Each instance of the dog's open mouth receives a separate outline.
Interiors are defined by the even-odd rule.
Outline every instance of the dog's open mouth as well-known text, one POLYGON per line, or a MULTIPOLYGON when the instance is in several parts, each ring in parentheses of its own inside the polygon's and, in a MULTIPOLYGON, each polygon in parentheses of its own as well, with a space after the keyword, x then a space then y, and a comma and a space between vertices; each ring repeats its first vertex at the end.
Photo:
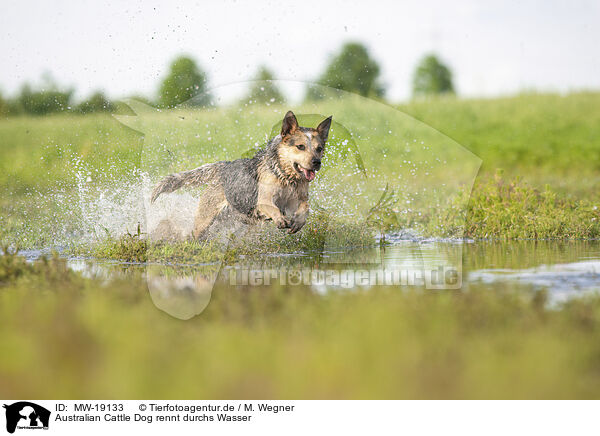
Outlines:
POLYGON ((308 182, 312 181, 315 177, 316 174, 314 170, 305 168, 296 163, 294 163, 294 168, 305 177, 308 182))

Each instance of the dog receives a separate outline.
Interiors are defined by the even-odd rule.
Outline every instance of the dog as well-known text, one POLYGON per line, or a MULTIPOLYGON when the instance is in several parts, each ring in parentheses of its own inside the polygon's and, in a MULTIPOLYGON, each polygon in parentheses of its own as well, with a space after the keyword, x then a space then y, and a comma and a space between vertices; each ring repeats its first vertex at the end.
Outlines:
POLYGON ((193 237, 198 240, 206 240, 214 238, 226 231, 230 232, 235 231, 242 225, 271 221, 280 229, 287 229, 290 234, 300 231, 305 224, 309 213, 309 183, 314 180, 316 173, 320 169, 332 120, 332 116, 325 119, 315 128, 300 127, 293 111, 288 111, 283 119, 280 134, 273 138, 251 158, 244 158, 231 161, 224 161, 203 165, 195 169, 167 176, 158 183, 151 194, 151 204, 163 193, 170 193, 182 187, 206 185, 206 189, 202 192, 194 220, 193 237))

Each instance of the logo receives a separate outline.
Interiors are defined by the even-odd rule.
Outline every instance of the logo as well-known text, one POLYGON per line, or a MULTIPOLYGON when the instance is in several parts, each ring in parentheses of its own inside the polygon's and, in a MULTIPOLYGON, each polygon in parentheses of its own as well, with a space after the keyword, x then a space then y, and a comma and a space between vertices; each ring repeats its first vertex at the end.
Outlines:
POLYGON ((2 405, 6 410, 6 428, 9 433, 14 433, 16 429, 48 429, 50 416, 51 412, 45 408, 34 403, 25 401, 21 401, 8 405, 2 405))

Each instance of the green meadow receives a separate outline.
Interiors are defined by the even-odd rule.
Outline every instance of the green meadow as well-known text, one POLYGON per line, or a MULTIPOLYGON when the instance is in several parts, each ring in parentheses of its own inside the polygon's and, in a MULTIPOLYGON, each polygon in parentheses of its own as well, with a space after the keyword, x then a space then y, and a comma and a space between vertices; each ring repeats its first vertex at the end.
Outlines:
MULTIPOLYGON (((364 168, 384 179, 397 169, 393 159, 379 159, 393 151, 391 131, 400 136, 420 166, 405 166, 412 187, 426 182, 426 146, 436 147, 441 156, 461 157, 463 152, 445 154, 444 146, 458 144, 482 160, 471 190, 467 182, 443 192, 446 203, 438 203, 440 190, 413 199, 391 184, 375 196, 376 205, 356 203, 369 212, 363 221, 337 215, 327 207, 328 192, 315 196, 319 203, 306 227, 297 235, 287 236, 269 229, 251 244, 238 243, 227 248, 191 241, 167 243, 148 242, 135 224, 119 234, 107 226, 94 229, 95 238, 79 241, 81 223, 91 226, 84 213, 91 207, 82 200, 94 197, 94 182, 109 188, 97 195, 115 199, 93 205, 107 209, 136 189, 133 176, 144 170, 154 176, 195 166, 201 149, 207 162, 222 155, 220 144, 226 142, 239 157, 261 144, 279 119, 272 107, 248 108, 238 125, 234 108, 217 109, 204 114, 206 124, 197 126, 191 112, 151 113, 139 126, 128 127, 108 114, 21 116, 0 119, 0 237, 3 253, 0 263, 0 393, 12 398, 575 398, 598 398, 600 387, 600 296, 591 293, 565 301, 553 301, 546 290, 518 283, 471 283, 452 291, 383 287, 318 293, 306 286, 231 286, 217 281, 205 311, 184 322, 157 309, 148 295, 146 265, 167 264, 175 270, 197 264, 232 264, 276 254, 306 253, 306 263, 319 264, 323 259, 314 253, 327 241, 348 254, 378 244, 384 251, 386 241, 375 242, 374 234, 413 228, 426 235, 470 238, 463 269, 531 267, 565 258, 572 262, 595 248, 593 240, 600 237, 600 93, 584 92, 566 95, 534 94, 483 100, 444 98, 420 100, 398 106, 377 106, 370 117, 359 117, 359 105, 330 102, 317 112, 314 107, 299 107, 297 113, 334 115, 360 120, 357 136, 350 135, 342 123, 334 127, 337 141, 323 167, 351 168, 359 178, 364 168), (111 260, 116 273, 109 277, 72 271, 63 257, 111 260), (30 263, 14 251, 57 247, 63 252, 30 263), (395 124, 384 116, 389 110, 399 114, 395 124), (423 148, 413 146, 412 137, 424 138, 423 148)), ((445 180, 464 180, 453 166, 438 165, 430 176, 433 185, 445 180)), ((348 186, 333 172, 318 175, 343 193, 348 186)))
MULTIPOLYGON (((437 134, 442 138, 450 138, 483 161, 470 193, 469 187, 451 192, 446 196, 461 198, 461 216, 441 215, 434 208, 418 217, 399 214, 398 227, 417 227, 427 233, 440 228, 439 236, 464 236, 477 239, 552 238, 597 238, 600 233, 600 213, 597 207, 600 177, 600 93, 578 93, 564 96, 528 94, 508 98, 485 100, 465 100, 445 98, 418 101, 397 107, 409 117, 399 120, 395 128, 415 131, 422 136, 437 134), (412 118, 422 121, 427 126, 417 129, 410 123, 412 118), (461 226, 461 234, 452 233, 457 224, 461 226)), ((191 122, 178 127, 176 121, 185 116, 153 114, 145 121, 155 133, 145 135, 124 125, 108 114, 10 117, 0 121, 0 188, 4 194, 0 203, 0 215, 3 220, 4 239, 24 247, 48 246, 53 239, 40 225, 34 232, 26 222, 54 222, 62 217, 43 217, 53 205, 40 209, 38 197, 59 190, 68 196, 75 188, 75 170, 81 165, 96 180, 114 183, 114 178, 151 164, 155 176, 190 168, 204 162, 245 155, 264 142, 266 134, 275 132, 277 117, 271 108, 258 107, 246 111, 245 116, 236 118, 236 109, 218 109, 204 115, 212 124, 206 129, 191 122), (229 154, 220 153, 221 144, 227 144, 229 154)), ((390 135, 373 136, 359 144, 361 156, 385 176, 396 164, 394 159, 376 159, 387 152, 388 144, 395 139, 390 135)), ((373 118, 362 121, 362 125, 384 133, 390 126, 384 115, 397 112, 390 108, 373 114, 373 118)), ((352 114, 353 106, 334 103, 321 108, 334 114, 352 114)), ((437 167, 438 179, 456 177, 456 171, 447 174, 437 167)), ((394 201, 403 202, 402 189, 396 189, 394 201)), ((314 108, 301 108, 296 112, 312 112, 314 108)), ((352 150, 343 159, 353 159, 352 150)))
MULTIPOLYGON (((433 98, 400 105, 398 109, 448 136, 480 157, 483 161, 478 182, 494 175, 497 169, 503 169, 508 178, 519 176, 539 188, 547 184, 555 190, 570 195, 590 196, 597 193, 600 180, 600 152, 598 146, 600 139, 600 94, 590 92, 564 95, 542 94, 528 94, 505 98, 481 100, 464 100, 451 97, 433 98)), ((64 165, 72 154, 80 155, 93 165, 100 167, 110 160, 117 161, 124 167, 139 164, 143 137, 106 114, 78 115, 68 113, 37 117, 29 116, 14 116, 0 120, 1 146, 0 181, 2 188, 22 192, 31 187, 38 188, 49 179, 59 181, 65 178, 64 165)), ((255 109, 256 123, 262 123, 262 134, 270 132, 277 117, 271 115, 274 111, 255 109)), ((239 151, 245 151, 254 144, 239 141, 239 151)))

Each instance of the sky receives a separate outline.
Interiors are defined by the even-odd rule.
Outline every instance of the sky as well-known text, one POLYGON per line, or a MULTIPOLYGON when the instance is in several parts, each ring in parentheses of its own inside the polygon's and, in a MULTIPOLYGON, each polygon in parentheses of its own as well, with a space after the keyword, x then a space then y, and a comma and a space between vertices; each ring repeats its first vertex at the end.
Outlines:
POLYGON ((0 90, 3 95, 14 95, 24 83, 41 84, 43 76, 50 74, 59 85, 76 89, 76 98, 82 98, 100 89, 113 98, 135 95, 155 96, 161 79, 167 74, 170 62, 180 54, 191 55, 208 74, 211 88, 252 79, 259 65, 264 64, 281 80, 308 81, 315 80, 344 42, 357 41, 364 43, 381 66, 381 79, 387 86, 387 97, 395 102, 410 99, 412 74, 418 61, 427 53, 434 52, 452 69, 458 94, 467 97, 488 97, 528 91, 566 92, 585 89, 600 89, 600 1, 512 1, 323 1, 245 1, 241 0, 207 1, 21 1, 3 0, 0 7, 0 90))

